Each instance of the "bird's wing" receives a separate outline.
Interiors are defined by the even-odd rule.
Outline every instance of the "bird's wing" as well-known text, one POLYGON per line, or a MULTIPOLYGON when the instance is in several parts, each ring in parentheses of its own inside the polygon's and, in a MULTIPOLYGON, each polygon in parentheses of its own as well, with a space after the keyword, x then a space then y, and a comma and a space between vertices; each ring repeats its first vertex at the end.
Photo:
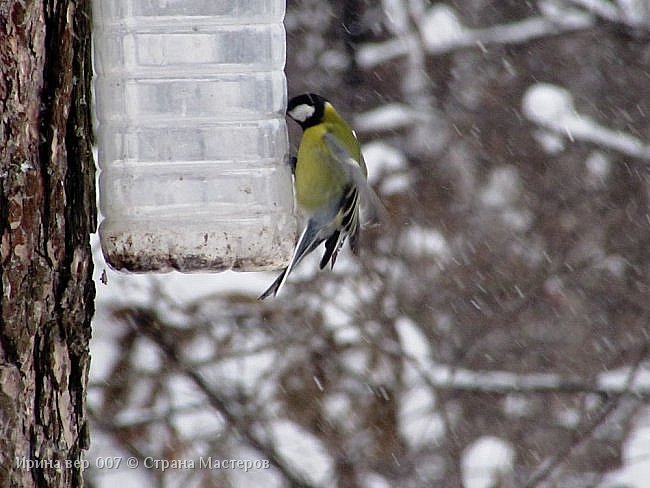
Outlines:
POLYGON ((353 183, 360 193, 363 202, 371 212, 370 216, 371 220, 383 220, 387 213, 384 205, 369 184, 366 177, 362 171, 358 161, 350 155, 349 151, 340 143, 332 133, 326 132, 323 137, 326 144, 334 157, 334 161, 338 163, 340 167, 353 183))

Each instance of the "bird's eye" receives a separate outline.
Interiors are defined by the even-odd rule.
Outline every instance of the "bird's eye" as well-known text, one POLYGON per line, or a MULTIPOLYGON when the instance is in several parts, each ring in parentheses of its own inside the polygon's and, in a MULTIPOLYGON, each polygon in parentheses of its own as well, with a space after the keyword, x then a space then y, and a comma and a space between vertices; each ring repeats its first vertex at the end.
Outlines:
POLYGON ((304 122, 308 119, 313 115, 315 111, 315 107, 311 105, 305 104, 299 104, 291 110, 287 112, 290 117, 298 122, 304 122))

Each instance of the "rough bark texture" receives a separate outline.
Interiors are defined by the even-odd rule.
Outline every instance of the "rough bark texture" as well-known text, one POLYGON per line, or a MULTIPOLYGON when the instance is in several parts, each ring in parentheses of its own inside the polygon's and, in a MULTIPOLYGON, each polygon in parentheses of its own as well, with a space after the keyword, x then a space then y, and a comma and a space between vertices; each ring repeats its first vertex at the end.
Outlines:
POLYGON ((89 361, 90 322, 93 312, 94 289, 89 234, 95 227, 94 164, 92 160, 89 93, 90 75, 90 1, 21 1, 3 0, 0 4, 0 285, 2 291, 0 306, 0 486, 82 486, 82 470, 79 461, 88 442, 84 405, 89 361))

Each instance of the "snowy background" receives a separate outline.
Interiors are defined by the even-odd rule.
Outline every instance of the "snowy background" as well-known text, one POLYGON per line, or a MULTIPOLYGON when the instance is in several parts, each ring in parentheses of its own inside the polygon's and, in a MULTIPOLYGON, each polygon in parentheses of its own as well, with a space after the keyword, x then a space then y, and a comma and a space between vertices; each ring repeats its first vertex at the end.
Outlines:
POLYGON ((304 0, 288 2, 286 24, 288 39, 287 75, 290 95, 312 90, 329 98, 352 123, 363 142, 371 180, 390 212, 388 222, 364 230, 359 261, 345 249, 333 271, 317 272, 318 255, 304 261, 277 299, 259 302, 254 298, 274 280, 276 273, 130 275, 113 272, 104 263, 95 239, 97 294, 88 407, 92 423, 91 465, 85 476, 89 486, 342 487, 557 487, 646 488, 650 477, 650 3, 643 0, 452 1, 386 0, 381 2, 304 0), (197 460, 210 456, 215 459, 270 460, 269 470, 145 469, 144 459, 197 460), (98 469, 94 460, 107 455, 138 458, 140 468, 98 469))

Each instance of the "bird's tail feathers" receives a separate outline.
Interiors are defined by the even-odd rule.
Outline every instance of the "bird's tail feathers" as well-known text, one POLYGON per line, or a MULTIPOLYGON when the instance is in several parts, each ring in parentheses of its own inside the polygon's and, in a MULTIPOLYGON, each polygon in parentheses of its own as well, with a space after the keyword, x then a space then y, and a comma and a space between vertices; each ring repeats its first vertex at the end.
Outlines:
POLYGON ((318 223, 313 219, 309 219, 308 223, 305 227, 295 248, 289 264, 280 275, 267 290, 257 298, 261 301, 271 295, 276 296, 284 284, 288 276, 302 259, 311 252, 322 242, 322 238, 319 239, 319 232, 321 228, 318 223))
POLYGON ((280 288, 284 282, 288 273, 286 267, 274 282, 273 282, 269 288, 258 297, 258 300, 263 300, 270 296, 276 296, 280 288))

